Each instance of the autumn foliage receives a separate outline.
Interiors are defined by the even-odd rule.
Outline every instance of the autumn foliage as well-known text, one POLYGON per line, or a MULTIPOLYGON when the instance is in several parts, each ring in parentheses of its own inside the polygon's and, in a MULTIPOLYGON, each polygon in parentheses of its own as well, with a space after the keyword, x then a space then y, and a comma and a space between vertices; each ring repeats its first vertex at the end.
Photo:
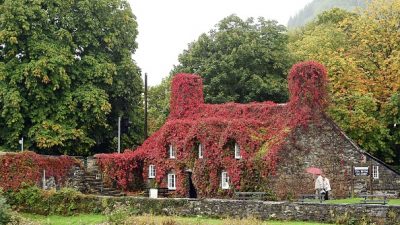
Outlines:
POLYGON ((117 182, 117 185, 125 190, 127 190, 130 184, 134 181, 135 177, 134 178, 135 173, 139 168, 141 160, 145 158, 137 153, 141 153, 137 151, 134 152, 130 151, 126 151, 122 154, 115 153, 111 154, 100 154, 96 155, 98 165, 101 171, 106 175, 104 180, 111 184, 115 181, 117 182))
POLYGON ((303 114, 323 110, 327 103, 325 99, 326 93, 326 73, 323 66, 315 62, 298 63, 292 69, 289 80, 289 85, 292 96, 291 101, 287 104, 277 104, 273 102, 255 102, 247 104, 230 103, 220 104, 204 104, 203 97, 201 78, 195 75, 179 74, 173 78, 170 115, 166 123, 137 149, 120 154, 107 154, 97 155, 98 162, 103 172, 117 180, 122 188, 127 189, 136 170, 141 169, 143 180, 147 180, 149 176, 149 165, 156 165, 156 178, 147 184, 162 187, 167 187, 167 174, 173 172, 176 176, 176 196, 187 196, 188 186, 187 171, 191 171, 193 183, 197 190, 199 196, 227 196, 235 190, 266 190, 269 176, 275 173, 275 168, 279 161, 277 154, 289 133, 297 126, 306 124, 312 117, 303 114), (229 176, 230 190, 221 190, 221 171, 226 171, 229 176), (241 159, 234 159, 234 146, 236 142, 240 147, 241 159), (171 144, 176 152, 176 158, 170 159, 168 153, 171 144), (203 149, 203 158, 198 157, 198 146, 200 142, 203 149))
POLYGON ((43 170, 45 170, 46 178, 54 177, 57 184, 64 183, 69 171, 73 165, 79 165, 78 161, 71 157, 65 156, 44 156, 28 151, 21 153, 11 153, 0 156, 0 187, 4 190, 18 190, 24 185, 39 185, 43 176, 43 170))
POLYGON ((304 123, 311 118, 316 116, 325 110, 328 104, 327 91, 327 79, 326 70, 324 66, 317 62, 309 61, 295 64, 290 71, 288 79, 289 81, 290 103, 291 111, 296 113, 297 115, 302 116, 295 119, 300 120, 304 123))

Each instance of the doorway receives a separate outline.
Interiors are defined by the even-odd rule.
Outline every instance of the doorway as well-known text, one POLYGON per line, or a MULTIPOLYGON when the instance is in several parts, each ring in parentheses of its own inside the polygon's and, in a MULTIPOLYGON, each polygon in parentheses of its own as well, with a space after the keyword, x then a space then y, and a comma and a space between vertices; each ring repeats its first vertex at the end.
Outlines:
POLYGON ((188 187, 189 191, 188 189, 189 198, 197 198, 197 192, 192 180, 192 173, 191 171, 187 171, 188 185, 188 187))

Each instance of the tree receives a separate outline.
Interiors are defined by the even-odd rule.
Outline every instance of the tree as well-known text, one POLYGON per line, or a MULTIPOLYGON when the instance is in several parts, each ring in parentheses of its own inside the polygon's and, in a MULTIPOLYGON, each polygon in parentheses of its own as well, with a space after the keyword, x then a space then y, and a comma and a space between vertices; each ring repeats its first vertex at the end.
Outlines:
POLYGON ((148 131, 149 135, 150 135, 159 129, 165 122, 169 114, 170 109, 169 108, 170 97, 171 87, 171 82, 172 78, 173 77, 169 76, 163 79, 160 85, 157 85, 149 88, 148 97, 148 131))
POLYGON ((398 115, 395 109, 398 105, 395 100, 399 89, 400 81, 399 71, 400 49, 398 42, 400 35, 398 27, 400 21, 397 16, 400 12, 400 5, 398 0, 374 0, 359 15, 353 14, 337 9, 322 13, 316 20, 300 30, 292 33, 291 38, 290 48, 298 60, 316 60, 324 63, 329 72, 330 82, 330 94, 332 103, 329 112, 330 116, 335 120, 346 133, 366 150, 373 154, 390 162, 398 161, 400 156, 398 134, 394 125, 398 115))
POLYGON ((0 4, 0 146, 11 149, 17 147, 19 138, 25 136, 25 147, 45 153, 89 154, 93 151, 110 151, 117 128, 117 117, 122 116, 132 121, 131 130, 127 135, 131 141, 122 143, 127 147, 141 141, 142 121, 133 120, 141 115, 141 103, 142 83, 139 69, 130 57, 137 47, 135 40, 137 33, 137 23, 126 0, 93 0, 79 1, 45 0, 30 1, 16 0, 2 0, 0 4))
POLYGON ((242 103, 254 101, 263 101, 270 100, 278 102, 283 102, 287 101, 288 97, 286 82, 287 71, 291 64, 290 56, 287 47, 288 39, 285 26, 278 25, 276 21, 267 21, 260 17, 255 23, 253 17, 244 21, 235 15, 231 15, 223 19, 216 25, 216 29, 212 30, 207 34, 201 34, 197 41, 189 44, 189 48, 182 53, 179 57, 179 63, 170 73, 175 74, 182 72, 199 74, 203 78, 205 97, 205 101, 211 103, 219 103, 232 101, 242 103))

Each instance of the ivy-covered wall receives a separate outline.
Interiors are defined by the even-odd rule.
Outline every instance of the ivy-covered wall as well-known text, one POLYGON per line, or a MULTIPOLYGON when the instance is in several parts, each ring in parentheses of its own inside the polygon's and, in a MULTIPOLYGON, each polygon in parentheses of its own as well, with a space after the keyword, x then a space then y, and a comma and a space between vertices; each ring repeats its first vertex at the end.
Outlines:
POLYGON ((80 165, 79 161, 72 157, 66 156, 48 156, 40 155, 30 151, 25 151, 21 153, 9 153, 0 155, 0 188, 6 191, 11 190, 18 190, 24 185, 40 185, 43 177, 43 171, 45 171, 46 179, 53 177, 57 185, 63 184, 67 179, 69 170, 75 165, 80 165))

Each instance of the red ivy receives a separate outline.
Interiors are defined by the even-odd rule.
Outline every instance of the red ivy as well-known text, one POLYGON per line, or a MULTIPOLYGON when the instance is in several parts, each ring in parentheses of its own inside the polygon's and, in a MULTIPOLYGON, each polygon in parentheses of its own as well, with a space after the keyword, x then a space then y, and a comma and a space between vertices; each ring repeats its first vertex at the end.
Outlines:
POLYGON ((278 104, 271 102, 252 103, 246 104, 228 103, 215 105, 209 104, 204 104, 201 79, 198 75, 179 74, 174 77, 172 88, 170 116, 164 126, 144 142, 138 149, 121 154, 103 154, 97 156, 101 169, 110 177, 117 180, 122 188, 127 189, 129 184, 133 179, 134 171, 142 166, 144 179, 148 178, 148 165, 156 165, 156 176, 155 181, 161 186, 166 187, 166 174, 170 171, 174 171, 177 177, 177 184, 176 195, 184 197, 187 193, 185 170, 189 169, 193 171, 193 182, 200 196, 215 196, 220 194, 220 175, 223 170, 228 172, 230 179, 231 190, 223 193, 223 195, 235 190, 246 188, 243 184, 252 179, 251 175, 247 177, 252 171, 259 171, 258 177, 264 181, 273 173, 278 162, 277 154, 289 133, 297 126, 307 124, 312 117, 312 112, 322 111, 326 106, 326 71, 323 66, 315 62, 305 62, 294 65, 289 75, 289 88, 291 95, 290 104, 278 104), (240 146, 242 159, 235 159, 233 150, 231 146, 235 141, 240 146), (176 150, 176 159, 168 159, 168 147, 171 143, 176 150), (197 153, 197 143, 204 145, 203 159, 199 159, 197 153), (143 165, 138 163, 143 161, 143 165))
POLYGON ((324 111, 328 104, 327 91, 327 73, 325 68, 322 64, 312 61, 307 62, 303 62, 295 64, 290 71, 288 81, 289 86, 291 111, 297 114, 296 121, 298 123, 304 124, 313 117, 317 116, 319 113, 324 111))
POLYGON ((111 154, 100 154, 96 155, 97 163, 101 171, 106 175, 105 180, 111 183, 115 180, 119 186, 126 190, 129 184, 133 181, 134 177, 134 173, 138 166, 138 161, 144 157, 139 157, 139 152, 126 151, 122 154, 115 153, 111 154))
POLYGON ((171 85, 172 91, 171 99, 170 104, 170 112, 169 119, 179 118, 183 118, 193 113, 193 110, 197 109, 197 107, 204 103, 202 85, 202 80, 200 76, 189 74, 177 74, 174 78, 171 85), (178 93, 180 94, 173 94, 178 93))
POLYGON ((43 175, 43 170, 46 170, 46 177, 54 177, 57 183, 62 183, 65 181, 69 171, 73 165, 79 165, 79 162, 74 158, 66 156, 58 156, 56 157, 39 155, 33 152, 25 151, 26 152, 12 154, 11 153, 0 156, 0 187, 4 190, 19 190, 24 183, 28 185, 39 185, 43 175))

